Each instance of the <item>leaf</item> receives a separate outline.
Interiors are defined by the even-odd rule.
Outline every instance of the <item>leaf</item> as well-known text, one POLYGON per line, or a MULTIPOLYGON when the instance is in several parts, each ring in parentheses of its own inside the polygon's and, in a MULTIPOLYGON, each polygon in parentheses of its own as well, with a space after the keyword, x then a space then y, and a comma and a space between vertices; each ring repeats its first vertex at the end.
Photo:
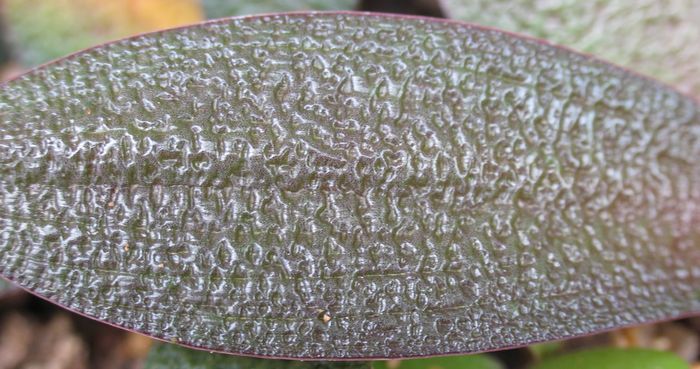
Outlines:
POLYGON ((436 357, 425 359, 414 359, 402 360, 397 363, 391 363, 394 365, 389 365, 388 362, 376 361, 373 364, 373 369, 503 369, 503 367, 499 362, 487 355, 467 355, 440 357, 436 357))
POLYGON ((48 299, 89 316, 173 342, 237 354, 291 358, 393 358, 493 350, 692 314, 700 310, 700 165, 700 124, 698 103, 664 85, 593 59, 539 42, 455 22, 370 14, 310 13, 232 19, 138 37, 99 47, 35 70, 5 85, 0 92, 0 230, 0 273, 48 299))
POLYGON ((197 0, 6 0, 5 6, 11 38, 16 49, 21 63, 29 67, 38 65, 73 52, 98 44, 138 33, 200 21, 203 16, 197 0))
POLYGON ((357 0, 268 0, 246 1, 218 0, 202 0, 202 4, 205 13, 208 18, 217 18, 233 16, 288 11, 315 10, 351 10, 357 5, 357 0))
POLYGON ((597 348, 567 354, 550 358, 533 367, 532 369, 560 369, 564 368, 569 369, 688 369, 689 365, 682 359, 673 353, 646 349, 597 348))
POLYGON ((590 53, 658 78, 678 86, 683 90, 700 96, 700 48, 687 46, 700 44, 700 2, 692 0, 671 0, 667 1, 647 0, 598 0, 594 1, 556 0, 441 0, 444 11, 449 17, 543 38, 590 53))
POLYGON ((289 360, 274 360, 232 356, 193 350, 170 344, 161 344, 155 346, 151 351, 146 361, 144 369, 372 369, 371 365, 366 362, 308 362, 289 360))
POLYGON ((559 341, 553 342, 540 343, 527 346, 529 350, 535 358, 540 358, 538 359, 547 358, 551 356, 555 355, 564 347, 563 342, 559 341))

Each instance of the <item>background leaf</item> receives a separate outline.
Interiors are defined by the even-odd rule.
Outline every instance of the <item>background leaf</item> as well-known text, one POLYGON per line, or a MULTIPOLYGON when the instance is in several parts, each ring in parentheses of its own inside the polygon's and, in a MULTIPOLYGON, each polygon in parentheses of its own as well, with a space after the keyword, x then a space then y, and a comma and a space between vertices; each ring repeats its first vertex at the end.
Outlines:
POLYGON ((277 360, 242 357, 205 352, 168 344, 158 344, 152 350, 145 364, 144 369, 372 369, 371 364, 366 362, 304 362, 291 360, 277 360))
POLYGON ((534 344, 527 347, 535 357, 540 359, 548 357, 554 355, 558 352, 563 348, 562 342, 547 342, 543 343, 534 344))
POLYGON ((654 76, 679 87, 684 91, 700 96, 700 48, 692 46, 700 44, 700 2, 692 0, 597 0, 591 1, 561 0, 441 0, 446 16, 539 37, 586 52, 628 67, 642 73, 654 76))
POLYGON ((355 8, 357 4, 357 0, 269 0, 247 1, 215 0, 202 0, 202 4, 207 18, 217 18, 233 16, 276 12, 310 10, 351 10, 355 8))
POLYGON ((96 48, 45 67, 6 84, 0 92, 0 230, 0 273, 50 300, 108 322, 175 342, 235 353, 302 358, 383 358, 476 352, 580 335, 606 329, 700 312, 700 211, 700 168, 691 159, 700 156, 698 102, 663 85, 569 51, 495 31, 444 21, 374 15, 312 13, 236 19, 143 36, 96 48))
POLYGON ((6 0, 4 4, 8 23, 9 33, 20 62, 27 67, 35 66, 79 50, 113 40, 140 33, 192 23, 200 21, 203 17, 198 0, 6 0))
POLYGON ((381 361, 377 361, 373 362, 373 369, 503 369, 503 365, 488 355, 483 354, 481 355, 468 355, 441 357, 436 357, 425 359, 405 359, 398 361, 391 362, 381 361))
POLYGON ((549 358, 531 369, 689 369, 689 364, 676 355, 668 352, 643 349, 598 348, 586 350, 549 358))

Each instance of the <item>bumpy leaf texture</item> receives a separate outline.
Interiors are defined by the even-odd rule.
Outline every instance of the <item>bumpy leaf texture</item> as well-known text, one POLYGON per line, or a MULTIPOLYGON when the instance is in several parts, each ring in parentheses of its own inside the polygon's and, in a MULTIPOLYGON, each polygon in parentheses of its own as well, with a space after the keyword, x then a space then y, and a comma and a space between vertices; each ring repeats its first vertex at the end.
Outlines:
POLYGON ((666 86, 608 64, 534 40, 454 22, 352 13, 308 13, 232 19, 137 37, 89 50, 33 71, 5 85, 0 91, 0 273, 46 298, 97 319, 174 342, 230 353, 278 357, 339 359, 403 357, 491 350, 690 314, 700 310, 700 164, 700 109, 696 102, 666 86))
POLYGON ((700 43, 700 2, 693 0, 594 0, 590 1, 568 0, 440 0, 443 10, 449 17, 543 38, 587 52, 671 83, 685 91, 700 96, 700 48, 694 46, 700 43))

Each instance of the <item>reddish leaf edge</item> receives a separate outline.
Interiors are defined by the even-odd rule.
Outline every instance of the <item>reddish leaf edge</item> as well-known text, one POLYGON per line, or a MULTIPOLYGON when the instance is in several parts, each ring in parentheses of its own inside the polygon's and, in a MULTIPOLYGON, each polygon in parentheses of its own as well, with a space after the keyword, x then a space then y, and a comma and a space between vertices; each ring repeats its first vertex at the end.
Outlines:
MULTIPOLYGON (((39 65, 0 83, 0 89, 14 81, 30 75, 40 74, 44 68, 76 58, 85 52, 121 43, 123 41, 158 35, 175 31, 226 23, 232 20, 254 20, 282 16, 291 16, 312 18, 318 16, 336 16, 371 17, 390 20, 408 20, 447 24, 481 31, 494 32, 553 48, 582 57, 594 63, 609 66, 624 74, 645 80, 693 100, 695 104, 700 105, 700 97, 686 93, 668 83, 590 54, 573 49, 541 38, 488 26, 452 19, 416 15, 346 10, 348 11, 301 11, 268 13, 220 18, 201 22, 133 35, 103 43, 77 51, 60 58, 39 65)), ((75 309, 66 306, 23 286, 7 276, 0 274, 0 278, 15 284, 19 289, 77 315, 119 329, 144 336, 161 342, 178 345, 185 348, 217 354, 263 359, 305 361, 311 362, 316 361, 351 362, 391 360, 398 359, 411 359, 480 354, 527 347, 535 344, 587 337, 615 330, 700 316, 700 310, 687 312, 650 321, 613 326, 578 335, 556 336, 541 340, 534 340, 526 343, 472 352, 452 352, 437 354, 399 356, 372 356, 348 358, 336 357, 304 357, 264 355, 242 352, 232 352, 197 346, 184 342, 166 339, 155 334, 124 327, 112 322, 105 321, 75 309)))
POLYGON ((121 326, 110 322, 104 321, 75 309, 68 307, 21 285, 6 276, 0 275, 0 278, 15 284, 18 288, 29 294, 79 316, 125 331, 141 335, 159 342, 177 345, 186 348, 216 354, 221 354, 236 357, 236 356, 261 359, 313 362, 323 361, 330 362, 351 362, 415 359, 483 354, 527 347, 536 344, 588 337, 599 334, 627 328, 660 323, 689 318, 700 315, 700 311, 689 312, 674 316, 635 324, 619 325, 583 334, 558 337, 548 339, 531 341, 527 343, 473 352, 452 352, 440 354, 417 355, 396 357, 388 356, 373 356, 349 358, 327 357, 320 357, 314 358, 304 357, 263 355, 240 352, 232 352, 207 348, 183 342, 171 340, 149 333, 121 326))

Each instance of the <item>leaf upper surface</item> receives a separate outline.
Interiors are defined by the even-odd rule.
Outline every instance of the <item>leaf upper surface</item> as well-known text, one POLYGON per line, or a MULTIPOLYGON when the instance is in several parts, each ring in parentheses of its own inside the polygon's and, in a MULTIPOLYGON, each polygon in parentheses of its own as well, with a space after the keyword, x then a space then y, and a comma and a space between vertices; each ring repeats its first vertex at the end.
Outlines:
POLYGON ((92 317, 178 343, 239 354, 301 358, 375 358, 475 352, 585 334, 604 329, 684 315, 700 310, 700 165, 700 122, 698 104, 668 87, 596 60, 531 40, 455 22, 363 14, 312 13, 239 18, 141 36, 89 50, 26 74, 0 89, 0 273, 44 297, 92 317))

